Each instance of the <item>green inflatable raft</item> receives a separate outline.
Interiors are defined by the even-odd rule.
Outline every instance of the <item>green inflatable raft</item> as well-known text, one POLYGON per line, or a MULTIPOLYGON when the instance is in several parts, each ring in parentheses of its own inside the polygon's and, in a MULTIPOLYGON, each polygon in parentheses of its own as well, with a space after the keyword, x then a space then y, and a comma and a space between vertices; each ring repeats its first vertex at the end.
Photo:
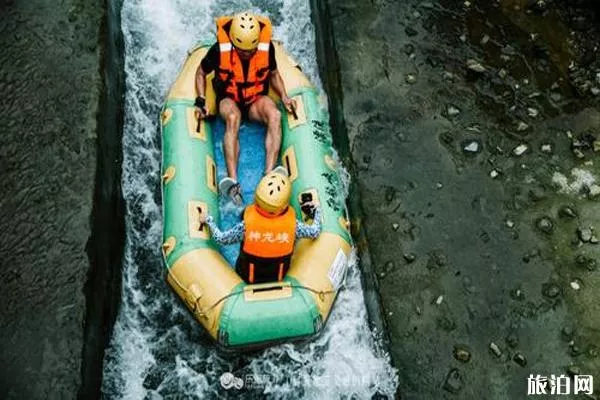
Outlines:
MULTIPOLYGON (((304 239, 297 241, 290 269, 283 281, 263 284, 246 284, 220 253, 218 245, 212 240, 208 227, 200 223, 200 216, 207 212, 219 221, 217 178, 211 123, 205 120, 199 124, 194 115, 195 71, 213 42, 203 42, 190 51, 180 73, 171 88, 161 114, 162 140, 163 251, 168 282, 207 332, 225 349, 243 350, 267 346, 279 342, 310 338, 323 328, 345 276, 351 245, 348 219, 336 163, 332 152, 328 118, 317 92, 295 62, 285 52, 280 43, 275 42, 277 63, 289 96, 295 99, 298 105, 295 115, 287 115, 275 94, 269 93, 282 109, 282 139, 281 163, 288 171, 293 187, 291 206, 306 221, 311 222, 300 209, 300 199, 309 193, 322 209, 322 233, 317 240, 304 239)), ((210 114, 215 112, 215 98, 210 74, 207 78, 207 106, 210 114)))

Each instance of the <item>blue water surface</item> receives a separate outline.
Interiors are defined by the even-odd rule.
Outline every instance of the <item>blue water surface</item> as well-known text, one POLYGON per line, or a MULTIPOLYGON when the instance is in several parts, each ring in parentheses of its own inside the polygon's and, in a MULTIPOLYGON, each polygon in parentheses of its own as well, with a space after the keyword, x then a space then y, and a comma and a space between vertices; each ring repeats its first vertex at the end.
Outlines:
MULTIPOLYGON (((240 157, 238 167, 238 179, 242 189, 244 205, 237 207, 220 194, 220 213, 221 219, 219 225, 222 230, 229 229, 241 221, 241 215, 245 206, 253 203, 255 189, 264 172, 265 158, 264 142, 265 138, 265 127, 261 124, 245 121, 241 125, 239 134, 240 146, 240 157)), ((218 182, 227 175, 223 149, 223 139, 225 127, 224 121, 218 117, 211 121, 215 156, 217 167, 218 182)), ((220 246, 221 252, 230 264, 234 266, 239 252, 239 244, 220 246)))

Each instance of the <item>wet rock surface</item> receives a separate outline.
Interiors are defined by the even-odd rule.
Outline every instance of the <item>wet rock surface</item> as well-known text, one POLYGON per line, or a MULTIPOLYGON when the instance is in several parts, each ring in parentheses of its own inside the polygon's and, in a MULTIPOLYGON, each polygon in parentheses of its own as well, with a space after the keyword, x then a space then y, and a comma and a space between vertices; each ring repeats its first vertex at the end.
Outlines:
POLYGON ((600 177, 595 144, 600 136, 599 98, 594 94, 600 65, 597 50, 599 21, 594 1, 525 2, 521 1, 457 2, 438 0, 432 2, 387 0, 328 2, 336 45, 343 99, 340 104, 348 134, 349 155, 355 165, 372 263, 378 275, 382 307, 389 334, 391 352, 400 377, 399 397, 406 399, 453 398, 476 399, 525 399, 529 374, 564 374, 568 365, 576 364, 582 374, 600 375, 600 359, 585 352, 600 341, 600 302, 598 262, 600 247, 592 242, 590 226, 600 226, 600 207, 595 193, 600 177), (390 187, 396 195, 392 203, 381 201, 390 187), (564 341, 566 327, 570 327, 569 341, 564 341), (393 270, 384 266, 395 259, 393 270), (465 343, 459 350, 451 351, 459 343, 465 343))
POLYGON ((0 144, 0 161, 2 173, 0 207, 0 304, 0 397, 7 399, 75 398, 80 387, 85 307, 84 286, 89 265, 86 247, 91 232, 90 219, 94 189, 97 115, 101 83, 99 39, 103 10, 102 3, 76 0, 56 2, 26 0, 0 2, 0 106, 2 113, 0 144))

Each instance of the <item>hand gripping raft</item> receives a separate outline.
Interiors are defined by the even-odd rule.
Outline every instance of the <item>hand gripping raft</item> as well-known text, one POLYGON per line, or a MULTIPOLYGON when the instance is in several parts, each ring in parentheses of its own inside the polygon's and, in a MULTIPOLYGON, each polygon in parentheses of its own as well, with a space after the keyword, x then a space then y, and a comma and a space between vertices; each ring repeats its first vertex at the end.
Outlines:
MULTIPOLYGON (((282 282, 249 285, 243 282, 220 253, 206 225, 199 223, 200 214, 208 213, 219 220, 217 177, 210 122, 202 120, 199 124, 194 114, 195 87, 194 82, 196 69, 213 42, 203 42, 190 51, 181 71, 170 90, 161 114, 162 140, 163 251, 167 272, 167 281, 210 335, 225 349, 248 349, 266 346, 283 341, 311 338, 323 328, 344 278, 351 245, 348 219, 336 164, 332 152, 328 116, 319 101, 317 92, 295 62, 284 51, 281 45, 275 42, 277 64, 289 94, 298 104, 293 116, 286 113, 275 93, 270 94, 282 110, 282 137, 281 163, 288 171, 293 187, 291 205, 305 221, 310 222, 308 215, 302 211, 301 204, 311 200, 322 208, 322 233, 317 240, 302 239, 297 242, 288 274, 282 282)), ((206 104, 209 114, 215 115, 215 94, 212 87, 213 74, 207 76, 206 104)))

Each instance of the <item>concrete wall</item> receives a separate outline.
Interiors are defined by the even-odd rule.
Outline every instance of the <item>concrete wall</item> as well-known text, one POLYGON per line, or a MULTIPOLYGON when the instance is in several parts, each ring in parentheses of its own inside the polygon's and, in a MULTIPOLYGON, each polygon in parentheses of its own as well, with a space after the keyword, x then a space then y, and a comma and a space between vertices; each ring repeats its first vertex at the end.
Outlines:
POLYGON ((106 6, 103 1, 71 0, 60 2, 14 0, 2 2, 0 14, 0 101, 3 117, 0 139, 1 190, 0 209, 0 304, 0 394, 9 399, 76 398, 79 389, 83 398, 97 397, 103 348, 116 308, 115 295, 119 294, 120 243, 122 239, 121 207, 119 202, 120 164, 118 85, 105 86, 105 81, 118 82, 113 71, 118 69, 114 35, 108 35, 106 6), (110 61, 112 68, 105 69, 105 61, 110 61))

